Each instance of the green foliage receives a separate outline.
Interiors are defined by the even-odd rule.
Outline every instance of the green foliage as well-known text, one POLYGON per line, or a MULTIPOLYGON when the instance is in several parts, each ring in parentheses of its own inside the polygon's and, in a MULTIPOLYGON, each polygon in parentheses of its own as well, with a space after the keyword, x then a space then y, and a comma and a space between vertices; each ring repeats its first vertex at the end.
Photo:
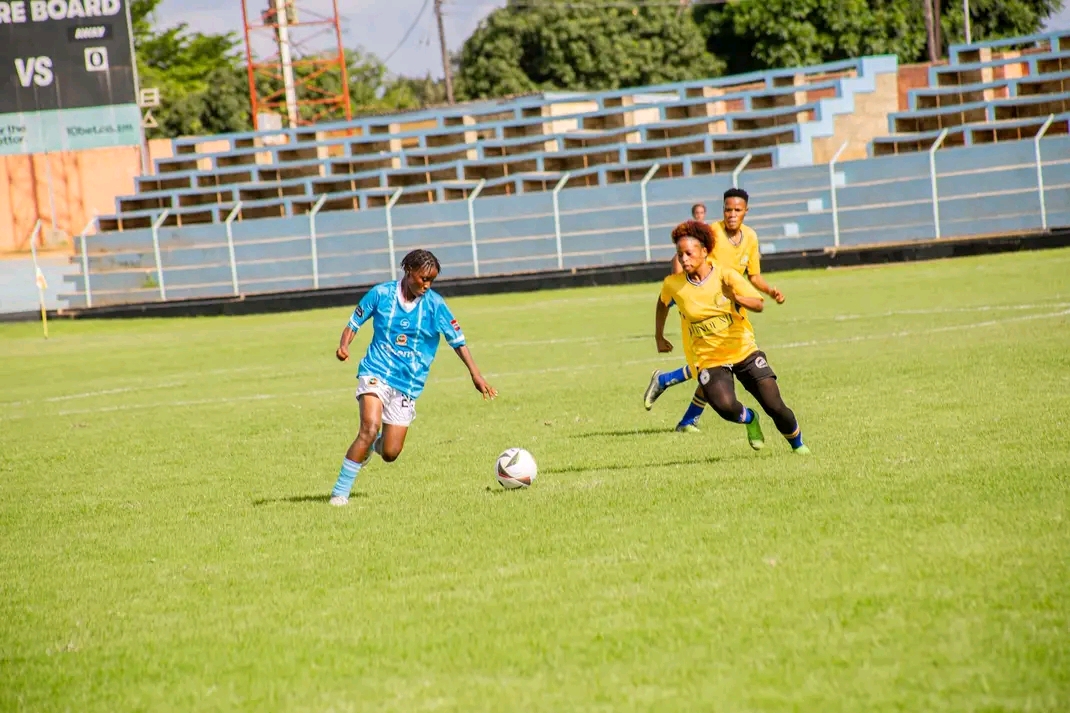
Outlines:
POLYGON ((162 0, 133 0, 131 7, 140 83, 142 87, 157 87, 160 91, 162 105, 152 111, 160 127, 147 130, 148 138, 209 134, 250 129, 251 122, 247 83, 238 48, 238 39, 233 33, 209 34, 191 32, 184 23, 162 31, 155 29, 151 22, 151 14, 162 0))
MULTIPOLYGON (((741 2, 696 7, 695 15, 707 38, 707 49, 725 59, 730 74, 772 68, 802 66, 873 54, 894 54, 904 63, 924 61, 926 57, 926 34, 921 4, 916 0, 745 0, 741 2)), ((1028 34, 1038 31, 1047 17, 1062 7, 1062 0, 974 0, 971 4, 971 28, 973 41, 1028 34)), ((943 47, 964 40, 962 7, 958 2, 942 4, 943 47)))
POLYGON ((716 76, 724 65, 704 50, 702 36, 690 13, 669 6, 601 7, 589 9, 555 2, 544 2, 533 5, 512 3, 491 13, 466 42, 461 53, 458 95, 473 98, 498 96, 544 90, 598 90, 716 76))

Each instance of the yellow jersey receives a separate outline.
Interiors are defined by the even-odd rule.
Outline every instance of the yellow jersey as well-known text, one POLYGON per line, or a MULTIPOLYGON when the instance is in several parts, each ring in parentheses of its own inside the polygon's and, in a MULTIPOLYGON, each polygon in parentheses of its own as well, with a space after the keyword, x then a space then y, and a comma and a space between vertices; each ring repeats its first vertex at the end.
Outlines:
POLYGON ((683 347, 688 364, 696 369, 711 368, 739 363, 757 349, 753 327, 738 307, 724 292, 726 286, 739 295, 760 297, 758 291, 736 270, 713 264, 710 274, 700 283, 693 283, 684 272, 671 275, 663 281, 660 299, 665 306, 675 303, 681 316, 683 333, 683 347))
POLYGON ((710 257, 710 261, 735 270, 745 276, 756 276, 760 274, 760 255, 758 238, 756 232, 745 224, 741 226, 741 240, 738 246, 732 244, 728 236, 723 220, 710 224, 715 237, 714 250, 710 257))

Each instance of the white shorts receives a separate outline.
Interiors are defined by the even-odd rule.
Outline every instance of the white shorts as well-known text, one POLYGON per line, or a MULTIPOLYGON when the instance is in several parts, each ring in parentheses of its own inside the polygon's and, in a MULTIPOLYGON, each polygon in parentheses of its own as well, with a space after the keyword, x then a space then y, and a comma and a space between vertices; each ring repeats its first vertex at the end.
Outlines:
POLYGON ((388 385, 380 378, 373 376, 361 376, 358 380, 358 386, 356 392, 357 400, 364 394, 371 394, 375 396, 381 401, 383 406, 382 421, 387 424, 408 427, 415 418, 415 400, 388 385))

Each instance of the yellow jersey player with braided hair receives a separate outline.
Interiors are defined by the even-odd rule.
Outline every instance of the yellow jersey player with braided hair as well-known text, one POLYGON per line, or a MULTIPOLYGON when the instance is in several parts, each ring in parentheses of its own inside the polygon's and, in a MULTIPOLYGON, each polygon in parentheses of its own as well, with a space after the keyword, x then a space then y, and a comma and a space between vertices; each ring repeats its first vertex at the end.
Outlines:
POLYGON ((684 350, 689 365, 696 369, 699 383, 707 402, 724 420, 745 425, 750 447, 757 451, 765 446, 758 414, 740 403, 735 393, 734 380, 738 379, 771 419, 797 455, 809 455, 810 451, 803 442, 800 426, 793 412, 783 401, 776 377, 764 352, 758 349, 753 328, 744 310, 759 312, 764 309, 764 299, 754 286, 735 270, 708 259, 714 248, 714 234, 711 227, 696 221, 688 221, 677 226, 672 235, 683 271, 665 278, 657 303, 655 317, 655 340, 659 353, 670 353, 674 346, 663 336, 670 305, 675 304, 680 313, 685 337, 684 350))
MULTIPOLYGON (((731 188, 724 193, 723 206, 723 219, 711 225, 715 240, 711 259, 721 266, 731 268, 747 278, 757 290, 771 297, 780 305, 786 298, 782 292, 768 283, 761 274, 761 258, 757 233, 743 223, 748 210, 749 196, 746 191, 738 188, 731 188)), ((688 381, 696 375, 697 371, 690 363, 670 372, 654 371, 644 396, 644 404, 648 411, 660 395, 671 386, 688 381)), ((697 423, 707 404, 702 388, 697 387, 692 400, 676 428, 677 432, 699 432, 697 423)), ((672 265, 673 275, 683 271, 678 258, 674 257, 672 265)), ((687 337, 685 333, 685 355, 687 337)))

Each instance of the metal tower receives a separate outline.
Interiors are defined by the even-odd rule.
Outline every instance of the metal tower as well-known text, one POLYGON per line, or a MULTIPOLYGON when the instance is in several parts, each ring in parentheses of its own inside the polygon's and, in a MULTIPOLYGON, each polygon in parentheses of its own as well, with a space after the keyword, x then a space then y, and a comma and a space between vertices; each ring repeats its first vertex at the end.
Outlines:
POLYGON ((267 5, 256 18, 250 18, 247 0, 241 0, 249 86, 254 129, 282 128, 283 120, 288 127, 313 124, 323 120, 352 119, 347 68, 343 47, 337 0, 332 1, 332 13, 329 17, 304 8, 298 0, 266 0, 267 5))

